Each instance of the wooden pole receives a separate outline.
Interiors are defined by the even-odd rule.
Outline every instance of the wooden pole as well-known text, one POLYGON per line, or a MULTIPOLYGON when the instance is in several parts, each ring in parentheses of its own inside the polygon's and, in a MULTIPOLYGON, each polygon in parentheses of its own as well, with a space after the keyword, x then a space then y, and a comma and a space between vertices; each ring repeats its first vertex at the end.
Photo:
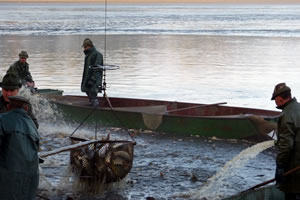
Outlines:
POLYGON ((135 142, 123 140, 90 140, 88 141, 82 142, 75 144, 67 146, 61 148, 46 152, 42 153, 39 154, 40 157, 43 158, 53 155, 63 152, 72 150, 85 146, 92 144, 99 143, 132 143, 134 145, 137 143, 135 142))
MULTIPOLYGON (((254 186, 240 193, 244 193, 255 189, 268 184, 275 181, 275 178, 269 180, 254 186)), ((299 170, 300 170, 300 166, 297 167, 286 172, 285 172, 283 176, 287 176, 299 170)))

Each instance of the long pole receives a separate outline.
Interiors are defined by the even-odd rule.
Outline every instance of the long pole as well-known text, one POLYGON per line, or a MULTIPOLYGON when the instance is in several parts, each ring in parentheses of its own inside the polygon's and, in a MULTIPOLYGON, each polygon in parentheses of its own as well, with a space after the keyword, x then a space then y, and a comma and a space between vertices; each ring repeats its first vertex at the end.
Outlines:
POLYGON ((135 142, 124 140, 89 140, 87 141, 86 141, 71 145, 67 146, 57 149, 51 151, 43 152, 42 152, 38 155, 42 158, 44 158, 53 155, 63 152, 69 151, 86 146, 91 144, 102 143, 129 143, 134 145, 137 143, 135 142))
MULTIPOLYGON (((243 193, 250 191, 263 186, 275 181, 275 178, 271 179, 262 183, 256 185, 242 192, 243 193)), ((297 167, 292 169, 286 172, 285 172, 283 176, 287 176, 299 170, 300 170, 300 166, 297 167)))

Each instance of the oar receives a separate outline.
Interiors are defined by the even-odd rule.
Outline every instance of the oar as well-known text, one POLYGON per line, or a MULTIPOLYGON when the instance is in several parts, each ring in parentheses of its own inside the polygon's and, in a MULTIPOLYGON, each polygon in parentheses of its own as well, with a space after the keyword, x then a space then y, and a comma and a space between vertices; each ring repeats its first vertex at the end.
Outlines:
MULTIPOLYGON (((269 180, 254 186, 240 193, 244 193, 255 189, 268 184, 275 181, 275 178, 269 180)), ((300 166, 297 167, 292 169, 286 172, 285 172, 283 176, 287 176, 299 170, 300 170, 300 166)))
POLYGON ((193 109, 203 107, 218 105, 223 104, 227 104, 227 102, 221 102, 219 103, 210 104, 198 105, 189 107, 177 109, 166 111, 166 113, 176 112, 179 111, 193 109))

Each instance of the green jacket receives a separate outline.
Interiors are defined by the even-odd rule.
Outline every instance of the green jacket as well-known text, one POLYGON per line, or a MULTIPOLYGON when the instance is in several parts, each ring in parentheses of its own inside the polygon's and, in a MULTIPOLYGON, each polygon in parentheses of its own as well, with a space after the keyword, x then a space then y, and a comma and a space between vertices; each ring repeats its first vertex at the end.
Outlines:
POLYGON ((16 109, 0 115, 0 200, 32 200, 36 198, 35 196, 39 181, 39 173, 38 169, 39 161, 38 157, 39 139, 39 134, 32 120, 23 109, 16 109))
MULTIPOLYGON (((8 102, 5 101, 2 95, 0 97, 0 114, 3 113, 4 113, 8 111, 7 106, 8 102)), ((29 104, 29 106, 28 115, 30 116, 37 128, 39 128, 39 124, 37 118, 35 117, 33 113, 31 104, 29 104)))
POLYGON ((82 79, 81 86, 81 91, 84 92, 88 92, 90 87, 88 86, 89 72, 89 66, 98 65, 103 65, 103 55, 99 52, 97 51, 95 47, 92 47, 84 51, 85 55, 84 67, 82 79))
MULTIPOLYGON (((283 106, 279 107, 282 111, 281 115, 278 121, 278 140, 276 146, 278 150, 278 154, 276 160, 277 167, 278 166, 284 167, 286 172, 287 171, 292 169, 300 165, 300 105, 295 98, 294 98, 283 106)), ((292 173, 294 174, 287 176, 287 181, 279 186, 282 191, 292 193, 300 193, 300 171, 292 173)))
POLYGON ((27 84, 25 83, 28 82, 33 82, 33 80, 30 72, 29 71, 29 64, 27 62, 25 63, 24 64, 19 61, 17 61, 12 65, 10 66, 7 72, 8 73, 12 73, 19 77, 21 80, 23 85, 27 84))

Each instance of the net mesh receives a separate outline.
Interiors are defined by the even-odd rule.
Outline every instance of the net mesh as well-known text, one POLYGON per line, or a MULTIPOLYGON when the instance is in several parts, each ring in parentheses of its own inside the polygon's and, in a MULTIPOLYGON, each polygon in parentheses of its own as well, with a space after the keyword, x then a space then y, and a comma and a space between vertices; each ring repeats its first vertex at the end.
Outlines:
MULTIPOLYGON (((84 147, 73 150, 70 153, 70 165, 74 174, 78 177, 81 188, 86 190, 93 191, 97 190, 105 184, 111 183, 119 181, 125 177, 130 171, 132 167, 133 161, 133 157, 134 147, 132 143, 122 142, 123 143, 115 142, 117 143, 111 142, 113 143, 101 143, 89 145, 84 147)), ((75 140, 72 140, 73 145, 74 144, 79 142, 75 140)), ((104 140, 109 140, 109 135, 108 137, 104 140)))

